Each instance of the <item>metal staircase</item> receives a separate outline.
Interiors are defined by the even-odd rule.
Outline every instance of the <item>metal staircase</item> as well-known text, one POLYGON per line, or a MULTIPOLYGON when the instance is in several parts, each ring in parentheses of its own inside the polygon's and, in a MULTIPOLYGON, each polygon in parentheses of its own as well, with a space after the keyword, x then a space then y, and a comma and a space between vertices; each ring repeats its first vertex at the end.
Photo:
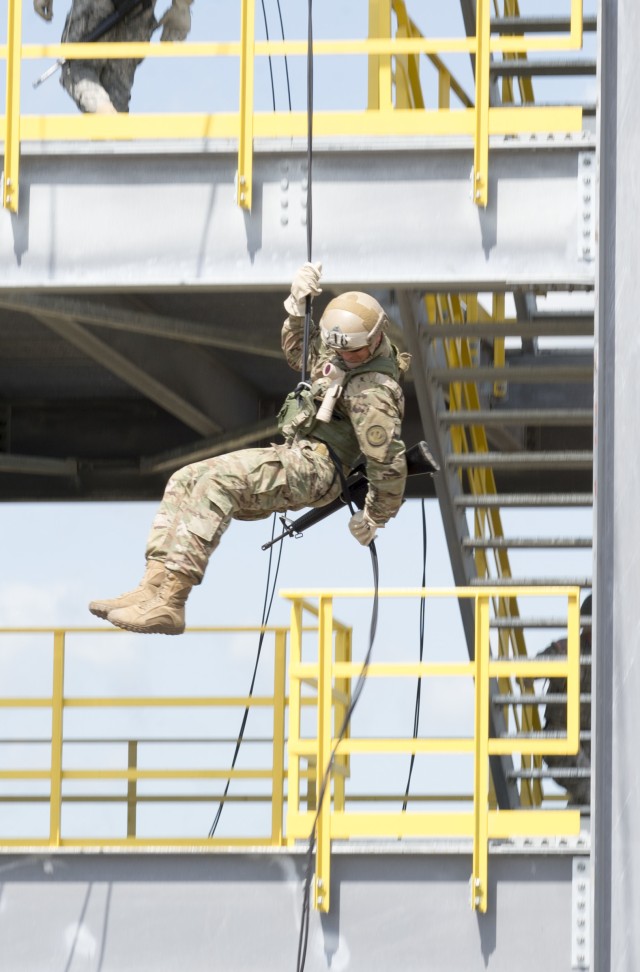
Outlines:
MULTIPOLYGON (((525 322, 504 320, 504 295, 493 296, 491 312, 484 310, 476 295, 440 295, 399 299, 407 344, 421 365, 413 370, 424 429, 443 467, 437 488, 456 584, 468 586, 591 586, 590 571, 567 567, 567 552, 580 553, 584 561, 591 547, 591 535, 573 533, 566 528, 562 511, 591 508, 592 453, 591 448, 593 363, 591 350, 580 348, 539 351, 537 339, 546 334, 567 338, 591 335, 594 321, 587 315, 533 316, 525 322), (503 520, 519 510, 518 522, 525 527, 527 515, 557 523, 558 530, 506 533, 503 520), (528 561, 544 555, 543 569, 528 561), (516 551, 521 564, 516 572, 511 565, 516 551), (505 335, 513 347, 505 350, 505 335)), ((514 597, 494 599, 492 624, 496 637, 495 652, 498 657, 534 656, 545 644, 539 640, 553 630, 553 638, 561 637, 564 621, 553 612, 524 616, 514 597)), ((539 711, 546 697, 527 680, 498 679, 492 699, 495 735, 517 733, 545 739, 539 711)), ((517 782, 519 803, 537 806, 553 794, 553 787, 542 786, 552 774, 539 757, 523 757, 521 766, 493 765, 493 775, 505 778, 495 791, 513 795, 512 784, 517 782)), ((473 629, 471 617, 463 622, 468 636, 473 629)), ((562 775, 585 775, 585 770, 567 770, 562 775)))
MULTIPOLYGON (((551 520, 564 520, 562 512, 592 509, 593 353, 580 348, 578 338, 593 336, 593 315, 565 313, 555 317, 539 313, 534 292, 513 292, 514 320, 505 319, 505 292, 491 294, 489 311, 476 294, 423 294, 398 298, 405 336, 413 355, 416 392, 425 433, 437 453, 443 471, 436 484, 456 585, 591 586, 591 569, 567 569, 567 552, 591 551, 591 531, 579 535, 564 528, 550 529, 551 520), (545 524, 532 535, 505 532, 503 522, 517 514, 521 524, 529 514, 545 524), (540 338, 575 339, 568 350, 540 351, 540 338), (544 574, 533 563, 544 554, 544 574), (520 564, 515 574, 511 562, 517 558, 520 564)), ((490 103, 520 106, 534 103, 534 78, 588 76, 595 74, 595 57, 529 58, 526 53, 504 54, 490 63, 490 103)), ((492 626, 498 639, 494 650, 499 657, 531 656, 541 649, 540 639, 546 631, 562 632, 563 619, 551 615, 524 617, 514 597, 494 600, 492 626)), ((493 733, 543 736, 540 713, 546 697, 525 678, 514 684, 499 678, 492 694, 493 733)), ((540 757, 524 757, 519 768, 494 759, 491 772, 500 805, 539 805, 548 797, 543 784, 551 775, 540 757)), ((522 17, 518 0, 493 1, 492 33, 501 35, 543 33, 569 29, 568 17, 522 17)), ((425 103, 416 66, 410 62, 395 74, 397 102, 420 107, 425 103)), ((439 79, 438 102, 442 107, 452 90, 464 104, 462 87, 434 60, 439 79)), ((584 258, 591 259, 594 245, 587 180, 584 185, 584 258)), ((401 36, 418 36, 420 32, 401 1, 393 0, 401 36)), ((473 619, 469 603, 460 604, 468 647, 473 646, 473 619)), ((461 3, 466 32, 474 33, 477 12, 473 4, 461 3)), ((584 17, 581 28, 589 34, 597 29, 596 17, 584 17)), ((565 775, 586 771, 566 769, 565 775)))

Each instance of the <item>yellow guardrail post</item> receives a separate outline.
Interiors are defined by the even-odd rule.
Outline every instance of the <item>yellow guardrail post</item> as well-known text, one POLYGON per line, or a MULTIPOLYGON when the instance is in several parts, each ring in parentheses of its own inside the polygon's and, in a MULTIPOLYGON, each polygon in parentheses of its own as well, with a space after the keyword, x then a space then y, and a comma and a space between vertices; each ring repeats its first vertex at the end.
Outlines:
POLYGON ((474 164, 472 172, 472 197, 477 206, 486 207, 488 200, 489 113, 490 91, 490 0, 477 0, 476 17, 476 57, 475 62, 476 86, 474 164))
POLYGON ((285 718, 286 690, 286 635, 284 631, 277 631, 275 637, 274 677, 273 731, 272 786, 272 820, 271 837, 273 845, 282 845, 283 839, 284 774, 285 718))
POLYGON ((576 587, 575 592, 568 594, 567 635, 568 674, 567 683, 567 711, 566 715, 567 735, 567 745, 572 753, 578 753, 580 746, 579 736, 580 732, 580 604, 579 600, 580 592, 576 587), (576 686, 576 691, 571 691, 571 685, 576 686))
POLYGON ((571 0, 570 40, 570 46, 576 49, 582 48, 583 42, 583 0, 571 0))
POLYGON ((242 208, 250 211, 252 204, 252 173, 253 151, 255 46, 255 0, 242 0, 241 19, 240 89, 239 94, 239 140, 236 203, 242 208))
POLYGON ((489 598, 485 594, 476 596, 475 603, 475 735, 474 758, 474 825, 471 900, 472 909, 487 912, 488 851, 489 743, 489 684, 488 673, 489 651, 489 598))
MULTIPOLYGON (((127 780, 127 838, 135 838, 137 825, 137 775, 130 775, 127 780)), ((138 761, 138 744, 136 740, 130 740, 127 747, 128 751, 128 770, 133 774, 137 771, 138 761)))
POLYGON ((2 191, 3 195, 3 207, 14 213, 18 212, 19 186, 20 135, 20 82, 21 60, 21 26, 22 0, 9 0, 8 9, 6 80, 6 130, 4 160, 4 171, 2 191))
MULTIPOLYGON (((373 111, 390 110, 393 104, 392 87, 391 56, 387 54, 377 54, 368 56, 368 109, 373 111)), ((369 0, 369 39, 389 39, 391 35, 391 0, 369 0)))
MULTIPOLYGON (((494 321, 505 321, 505 293, 494 293, 493 296, 492 316, 494 321)), ((504 367, 506 363, 505 346, 505 337, 499 337, 494 339, 494 367, 499 368, 504 367)), ((497 399, 504 398, 507 393, 507 381, 500 380, 493 383, 493 396, 497 399)))
POLYGON ((332 725, 331 721, 332 707, 333 629, 333 601, 331 596, 321 596, 319 600, 319 619, 318 648, 319 656, 317 736, 318 751, 317 770, 317 786, 318 798, 321 802, 317 822, 316 878, 314 889, 314 907, 319 911, 328 912, 330 905, 331 803, 331 773, 332 725))
MULTIPOLYGON (((345 677, 339 678, 335 678, 336 699, 334 707, 334 736, 337 737, 345 719, 351 696, 351 680, 345 677)), ((334 765, 337 770, 334 781, 334 808, 337 813, 345 810, 345 788, 346 778, 348 774, 349 758, 348 754, 335 755, 334 765)), ((346 629, 336 630, 336 662, 351 662, 351 646, 350 631, 346 629)), ((349 727, 347 727, 345 738, 349 738, 349 727)))
POLYGON ((53 663, 51 745, 50 790, 50 824, 49 841, 52 846, 60 846, 61 838, 62 769, 63 729, 65 638, 65 630, 54 630, 53 663))
MULTIPOLYGON (((291 608, 290 637, 290 652, 289 725, 288 795, 287 799, 288 817, 292 821, 298 817, 300 800, 300 757, 299 753, 301 710, 301 681, 296 675, 301 662, 302 650, 302 601, 293 598, 291 608)), ((287 842, 290 846, 296 839, 290 836, 292 828, 288 824, 287 829, 287 842)))

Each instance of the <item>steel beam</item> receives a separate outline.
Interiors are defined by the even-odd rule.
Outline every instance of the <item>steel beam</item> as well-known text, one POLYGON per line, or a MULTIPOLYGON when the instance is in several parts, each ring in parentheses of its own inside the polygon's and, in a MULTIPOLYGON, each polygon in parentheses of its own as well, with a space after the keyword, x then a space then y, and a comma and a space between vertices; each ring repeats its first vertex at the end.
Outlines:
MULTIPOLYGON (((0 213, 0 259, 3 289, 35 290, 226 289, 286 289, 306 250, 305 200, 307 189, 305 144, 288 141, 258 145, 254 157, 252 211, 240 210, 235 201, 236 152, 217 143, 186 147, 98 143, 48 146, 46 153, 34 145, 24 144, 21 160, 21 205, 19 214, 0 213)), ((325 288, 424 288, 450 291, 592 289, 594 281, 594 261, 581 253, 582 230, 577 203, 580 154, 593 153, 593 136, 588 134, 492 138, 489 205, 479 212, 469 200, 472 139, 400 138, 378 141, 354 136, 316 142, 314 160, 314 257, 325 264, 325 288)))
POLYGON ((71 321, 63 322, 38 314, 37 319, 43 324, 51 329, 150 399, 202 435, 210 435, 221 430, 220 426, 207 415, 180 396, 171 391, 166 385, 158 381, 147 372, 79 325, 71 321))
POLYGON ((262 440, 278 433, 278 424, 274 416, 261 421, 250 427, 236 430, 221 436, 215 436, 181 449, 168 450, 153 456, 142 457, 140 465, 142 473, 152 473, 172 471, 184 465, 225 453, 254 445, 262 440))
MULTIPOLYGON (((4 969, 26 971, 100 968, 101 972, 176 972, 252 972, 296 967, 305 865, 304 850, 252 848, 245 853, 226 850, 185 853, 177 849, 161 852, 102 851, 64 854, 29 848, 28 854, 5 852, 0 859, 0 930, 4 969)), ((490 899, 496 907, 481 917, 469 908, 469 843, 461 841, 379 847, 370 843, 335 852, 332 863, 333 907, 328 915, 311 911, 306 972, 327 972, 327 968, 373 972, 423 969, 512 972, 516 955, 518 972, 558 971, 571 969, 572 861, 584 859, 589 846, 584 839, 580 848, 523 840, 491 848, 489 866, 490 899), (533 929, 544 929, 533 947, 523 948, 533 929)))
POLYGON ((253 343, 244 332, 230 332, 220 328, 217 322, 206 323, 110 306, 101 302, 80 297, 30 294, 0 291, 0 307, 34 315, 41 313, 52 319, 58 319, 120 331, 204 346, 281 359, 283 354, 280 349, 253 343))

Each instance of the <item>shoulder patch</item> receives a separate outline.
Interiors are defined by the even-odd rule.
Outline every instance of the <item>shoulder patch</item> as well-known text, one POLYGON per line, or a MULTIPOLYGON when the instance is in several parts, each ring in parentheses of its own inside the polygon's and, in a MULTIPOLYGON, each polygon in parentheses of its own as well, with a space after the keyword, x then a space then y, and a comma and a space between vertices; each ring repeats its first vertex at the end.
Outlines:
POLYGON ((366 434, 367 441, 373 448, 378 448, 385 444, 388 440, 388 434, 384 427, 380 425, 374 425, 367 429, 366 434))

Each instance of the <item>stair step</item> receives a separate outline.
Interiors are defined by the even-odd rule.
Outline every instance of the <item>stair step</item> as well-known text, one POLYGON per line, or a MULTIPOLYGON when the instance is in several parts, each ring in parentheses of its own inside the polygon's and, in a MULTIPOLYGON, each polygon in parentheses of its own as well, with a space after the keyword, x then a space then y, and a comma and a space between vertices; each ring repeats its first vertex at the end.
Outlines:
MULTIPOLYGON (((490 627, 497 629, 531 629, 554 628, 566 629, 567 625, 567 621, 566 617, 525 618, 521 617, 498 617, 490 620, 490 627)), ((591 616, 580 616, 580 627, 591 626, 591 616)))
POLYGON ((556 577, 514 578, 506 577, 474 578, 470 579, 470 586, 481 588, 482 587, 536 587, 540 586, 551 587, 569 587, 592 588, 592 578, 583 576, 581 577, 556 577))
POLYGON ((497 321, 467 322, 463 325, 448 323, 429 323, 420 327, 421 337, 439 339, 444 338, 465 337, 469 339, 518 337, 529 338, 548 336, 561 337, 572 336, 594 336, 594 315, 578 313, 563 315, 536 315, 529 321, 497 321))
MULTIPOLYGON (((519 35, 525 33, 562 33, 570 31, 571 23, 571 18, 567 16, 549 16, 500 17, 491 18, 491 31, 494 33, 519 35)), ((582 22, 583 32, 595 32, 597 28, 597 16, 584 16, 582 22)))
POLYGON ((481 425, 485 426, 498 425, 521 425, 532 424, 550 426, 554 425, 567 426, 590 426, 593 422, 593 409, 496 409, 486 410, 447 411, 438 413, 438 421, 445 425, 481 425))
POLYGON ((540 730, 542 731, 512 732, 514 733, 500 733, 496 738, 514 740, 566 740, 566 732, 540 730))
POLYGON ((543 779, 553 777, 557 779, 586 779, 590 778, 591 774, 590 768, 564 767, 557 767, 552 769, 546 768, 508 771, 507 775, 508 779, 543 779))
POLYGON ((493 77, 536 77, 585 76, 596 76, 597 59, 584 58, 532 59, 526 59, 500 61, 492 60, 490 67, 490 72, 493 77))
POLYGON ((572 538, 568 537, 530 538, 517 537, 513 538, 496 537, 494 538, 466 538, 462 540, 461 547, 468 549, 548 549, 552 548, 581 549, 589 549, 593 546, 591 538, 585 537, 572 538))
MULTIPOLYGON (((567 694, 555 693, 531 695, 514 694, 497 694, 491 698, 492 704, 497 705, 544 705, 552 703, 562 703, 566 704, 568 700, 567 694)), ((591 693, 580 694, 580 702, 585 703, 591 703, 591 693)))
POLYGON ((442 384, 449 384, 453 382, 462 382, 503 381, 513 383, 558 383, 565 384, 569 382, 584 383, 593 382, 593 367, 592 363, 571 365, 565 364, 550 365, 541 363, 534 365, 514 365, 497 367, 490 365, 484 365, 469 367, 434 368, 429 370, 429 376, 442 384))
POLYGON ((454 505, 458 507, 472 508, 517 507, 593 507, 593 493, 523 493, 521 494, 496 494, 475 496, 466 494, 454 497, 454 505))
POLYGON ((529 469, 541 469, 549 466, 556 471, 561 465, 564 469, 590 469, 593 464, 593 451, 557 451, 521 452, 501 453, 503 452, 469 453, 461 454, 449 453, 446 457, 446 462, 449 467, 456 468, 525 467, 529 469))

